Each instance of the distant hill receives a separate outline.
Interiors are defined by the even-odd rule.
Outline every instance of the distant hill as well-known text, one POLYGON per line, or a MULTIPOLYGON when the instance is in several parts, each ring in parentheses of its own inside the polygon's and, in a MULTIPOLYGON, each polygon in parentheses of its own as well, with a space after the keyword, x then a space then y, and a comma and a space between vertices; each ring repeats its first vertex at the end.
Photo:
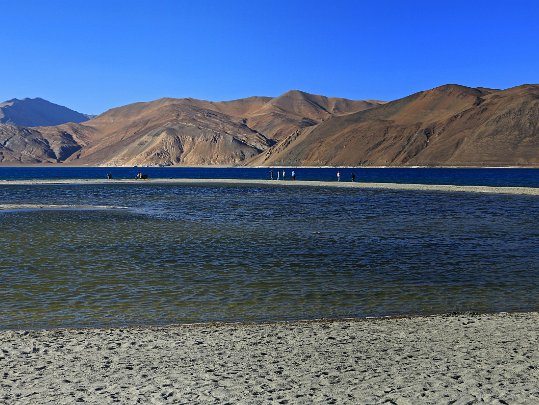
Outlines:
POLYGON ((0 103, 0 124, 8 124, 25 127, 46 126, 58 125, 70 122, 80 123, 89 119, 89 116, 77 112, 68 108, 50 102, 40 98, 26 98, 21 100, 17 99, 10 100, 0 103))
POLYGON ((503 90, 473 88, 457 85, 447 85, 425 91, 360 112, 331 118, 315 126, 303 129, 287 137, 267 151, 249 161, 250 165, 322 165, 445 166, 539 166, 539 85, 525 85, 503 90))

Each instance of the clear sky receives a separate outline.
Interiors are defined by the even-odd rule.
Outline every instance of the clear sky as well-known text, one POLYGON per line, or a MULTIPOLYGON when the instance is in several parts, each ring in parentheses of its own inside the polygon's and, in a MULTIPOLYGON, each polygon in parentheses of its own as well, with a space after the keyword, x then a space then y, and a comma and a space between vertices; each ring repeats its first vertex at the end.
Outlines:
POLYGON ((273 0, 229 1, 181 0, 0 0, 0 102, 11 98, 40 97, 85 113, 100 113, 111 107, 163 97, 189 97, 213 100, 225 100, 257 95, 276 96, 292 88, 313 93, 357 99, 393 100, 421 90, 448 83, 499 88, 539 82, 539 1, 498 0, 408 1, 273 0))

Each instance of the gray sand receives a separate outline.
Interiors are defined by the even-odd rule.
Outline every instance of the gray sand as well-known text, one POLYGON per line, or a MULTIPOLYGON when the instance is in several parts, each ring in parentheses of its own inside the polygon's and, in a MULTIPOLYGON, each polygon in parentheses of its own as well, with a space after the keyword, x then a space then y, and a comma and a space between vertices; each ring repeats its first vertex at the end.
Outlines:
POLYGON ((539 403, 539 313, 517 314, 437 316, 395 319, 350 320, 330 322, 304 322, 261 324, 209 324, 146 328, 30 331, 0 331, 0 404, 71 404, 78 401, 97 404, 120 403, 305 403, 472 404, 482 402, 492 404, 539 403))
POLYGON ((264 180, 224 179, 160 179, 138 180, 120 180, 116 179, 112 180, 100 179, 91 180, 83 179, 69 179, 67 180, 0 180, 0 186, 19 185, 89 185, 112 184, 141 184, 154 185, 167 184, 171 185, 222 184, 286 186, 299 186, 322 187, 376 189, 453 192, 493 193, 500 194, 539 195, 539 188, 529 187, 506 187, 439 185, 413 184, 385 183, 341 182, 316 181, 264 180))

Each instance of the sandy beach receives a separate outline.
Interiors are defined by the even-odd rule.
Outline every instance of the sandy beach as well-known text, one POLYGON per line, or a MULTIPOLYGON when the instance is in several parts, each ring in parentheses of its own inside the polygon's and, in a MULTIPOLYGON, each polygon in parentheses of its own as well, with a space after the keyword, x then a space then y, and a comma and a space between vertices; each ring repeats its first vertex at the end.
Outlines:
POLYGON ((464 192, 498 194, 533 195, 539 195, 539 188, 529 187, 508 187, 474 186, 441 185, 421 184, 381 183, 322 181, 261 180, 245 179, 149 179, 145 180, 115 179, 111 180, 103 179, 62 179, 60 180, 0 180, 0 186, 19 185, 112 185, 134 185, 210 185, 243 185, 276 186, 295 187, 293 186, 316 187, 353 188, 389 190, 427 191, 450 192, 464 192))
POLYGON ((255 324, 213 324, 117 329, 76 329, 0 332, 0 362, 2 374, 0 386, 0 404, 69 404, 80 402, 97 404, 120 403, 256 403, 445 404, 472 404, 482 402, 492 404, 539 403, 539 351, 536 344, 539 337, 539 313, 476 315, 469 314, 423 317, 255 324))

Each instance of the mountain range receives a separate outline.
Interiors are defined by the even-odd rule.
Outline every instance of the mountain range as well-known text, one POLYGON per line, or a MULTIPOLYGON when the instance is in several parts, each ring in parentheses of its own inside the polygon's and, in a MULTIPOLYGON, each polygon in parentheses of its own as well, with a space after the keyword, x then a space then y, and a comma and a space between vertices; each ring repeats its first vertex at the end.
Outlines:
POLYGON ((32 110, 26 117, 9 118, 9 124, 0 124, 0 163, 7 164, 56 163, 80 165, 128 166, 149 164, 178 165, 313 166, 539 166, 539 85, 524 85, 504 90, 465 87, 451 84, 424 91, 388 103, 372 100, 351 100, 321 96, 294 90, 277 97, 255 97, 223 102, 215 102, 186 98, 181 99, 167 98, 114 108, 90 120, 68 119, 69 123, 28 125, 45 115, 32 110))

